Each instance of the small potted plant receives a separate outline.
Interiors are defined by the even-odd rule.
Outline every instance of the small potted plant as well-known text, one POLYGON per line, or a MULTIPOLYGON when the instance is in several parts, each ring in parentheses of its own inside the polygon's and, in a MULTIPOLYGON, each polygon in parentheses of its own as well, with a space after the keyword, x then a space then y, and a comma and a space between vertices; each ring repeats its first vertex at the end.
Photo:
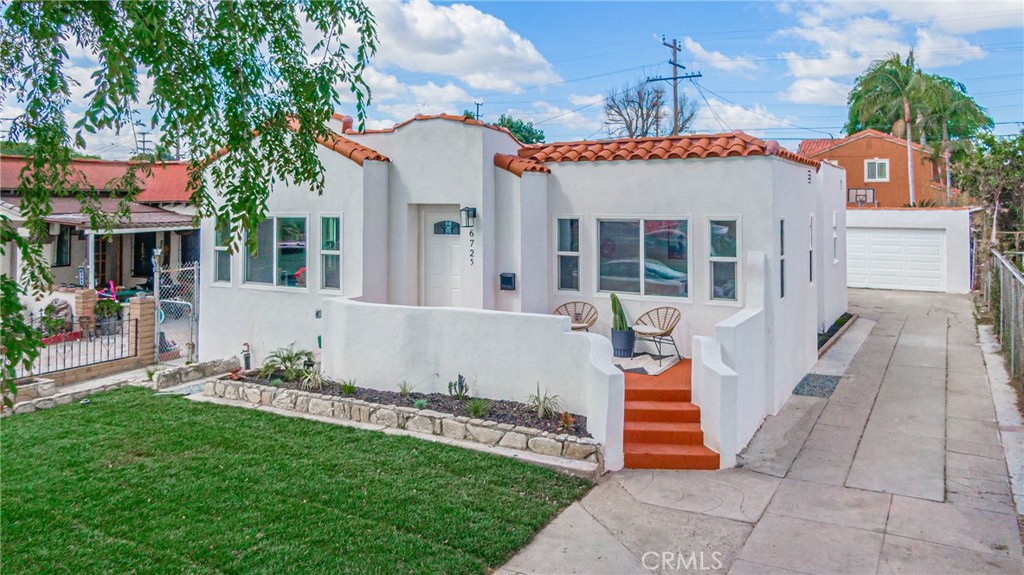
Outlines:
POLYGON ((622 358, 632 358, 635 346, 636 334, 627 323, 624 311, 617 295, 612 293, 610 297, 613 316, 613 320, 611 334, 614 356, 622 358))
POLYGON ((117 329, 118 317, 121 310, 121 306, 117 301, 110 299, 101 299, 95 304, 94 313, 96 320, 96 327, 98 335, 112 335, 116 333, 117 329))

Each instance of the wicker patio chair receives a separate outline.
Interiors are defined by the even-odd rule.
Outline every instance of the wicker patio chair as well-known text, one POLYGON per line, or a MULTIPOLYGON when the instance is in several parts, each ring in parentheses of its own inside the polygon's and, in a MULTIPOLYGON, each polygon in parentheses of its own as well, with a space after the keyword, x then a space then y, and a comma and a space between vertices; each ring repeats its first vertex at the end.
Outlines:
POLYGON ((588 331, 596 322, 598 318, 598 313, 596 309, 593 305, 586 302, 578 301, 574 301, 558 306, 552 314, 568 316, 571 322, 571 327, 573 331, 588 331))
POLYGON ((637 340, 647 340, 655 344, 659 358, 659 365, 661 365, 661 349, 663 344, 667 342, 672 344, 677 356, 681 357, 673 337, 672 333, 681 318, 681 313, 676 308, 668 307, 659 307, 645 313, 639 317, 633 327, 637 340))

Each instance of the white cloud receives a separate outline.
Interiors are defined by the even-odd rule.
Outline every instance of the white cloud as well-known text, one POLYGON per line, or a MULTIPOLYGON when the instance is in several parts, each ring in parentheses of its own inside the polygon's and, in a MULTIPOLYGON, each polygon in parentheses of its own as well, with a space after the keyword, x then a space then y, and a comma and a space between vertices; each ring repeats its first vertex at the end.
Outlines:
POLYGON ((926 29, 917 29, 917 44, 914 50, 915 57, 919 66, 926 68, 957 65, 964 62, 985 58, 985 51, 960 37, 947 35, 940 32, 932 32, 926 29))
MULTIPOLYGON (((534 101, 530 109, 508 109, 506 113, 514 117, 534 123, 537 128, 558 133, 571 132, 577 134, 577 138, 582 138, 600 129, 603 125, 602 113, 604 109, 596 104, 580 110, 575 110, 571 108, 563 108, 544 101, 534 101)), ((588 102, 581 102, 581 106, 598 100, 592 100, 588 102)))
POLYGON ((809 78, 800 78, 796 80, 783 92, 778 95, 781 100, 804 104, 846 105, 847 96, 852 86, 838 83, 830 78, 826 77, 821 79, 809 78))
POLYGON ((710 51, 706 49, 699 43, 689 37, 685 37, 683 40, 684 47, 696 58, 696 61, 705 63, 714 68, 733 73, 748 73, 756 71, 757 67, 747 56, 729 57, 718 51, 710 51))
POLYGON ((373 106, 375 110, 391 116, 397 121, 403 121, 419 114, 431 114, 446 113, 457 114, 468 108, 473 99, 465 90, 451 83, 440 86, 431 81, 425 84, 406 86, 411 98, 405 98, 401 101, 373 106))
POLYGON ((964 34, 990 30, 1019 27, 1024 17, 1024 4, 1017 2, 986 1, 968 0, 932 2, 868 0, 806 3, 789 9, 806 10, 804 14, 808 21, 841 21, 846 18, 870 14, 878 14, 898 24, 915 25, 925 25, 950 34, 964 34))
POLYGON ((742 107, 738 105, 727 103, 715 98, 709 98, 707 104, 702 104, 697 112, 694 124, 694 132, 720 132, 724 130, 742 130, 750 132, 765 128, 784 126, 786 121, 769 112, 767 108, 759 104, 742 107))
POLYGON ((583 95, 571 94, 568 97, 568 101, 574 106, 588 106, 603 103, 605 99, 605 95, 603 94, 583 95))
POLYGON ((560 79, 551 66, 530 41, 513 31, 500 19, 467 5, 437 6, 423 0, 406 3, 379 3, 372 6, 377 21, 380 44, 375 61, 380 66, 393 65, 411 72, 452 76, 474 89, 518 93, 526 86, 554 82, 560 79))

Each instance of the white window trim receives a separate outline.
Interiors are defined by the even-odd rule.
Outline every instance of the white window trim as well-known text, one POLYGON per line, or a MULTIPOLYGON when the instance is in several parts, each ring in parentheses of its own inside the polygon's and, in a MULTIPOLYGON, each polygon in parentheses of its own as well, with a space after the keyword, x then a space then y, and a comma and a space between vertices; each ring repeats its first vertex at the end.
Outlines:
POLYGON ((709 289, 707 301, 708 305, 715 305, 727 307, 742 307, 744 298, 742 266, 740 262, 740 257, 743 253, 742 248, 742 218, 738 215, 712 215, 705 218, 705 228, 703 236, 706 243, 704 252, 708 257, 708 264, 707 268, 708 274, 706 287, 709 289), (714 257, 710 256, 711 246, 711 221, 735 221, 737 238, 736 247, 736 257, 714 257), (736 262, 736 300, 713 298, 713 262, 736 262))
POLYGON ((839 263, 838 250, 838 211, 833 211, 832 216, 833 223, 832 223, 833 257, 833 263, 835 264, 839 263))
POLYGON ((646 301, 658 301, 691 303, 694 291, 692 250, 693 242, 693 220, 691 215, 646 215, 627 217, 617 215, 613 216, 595 216, 594 237, 593 243, 596 247, 593 258, 594 268, 593 281, 596 294, 608 296, 612 293, 616 293, 620 299, 641 298, 646 301), (687 295, 683 297, 658 295, 649 295, 645 293, 645 282, 646 258, 644 238, 644 222, 651 220, 685 221, 687 225, 687 246, 686 250, 687 264, 687 295), (600 225, 601 221, 610 221, 639 222, 639 228, 640 292, 617 292, 599 289, 600 283, 600 225))
POLYGON ((334 295, 344 293, 344 258, 343 254, 344 238, 344 222, 343 213, 317 213, 316 245, 317 249, 316 259, 317 263, 316 274, 310 274, 311 267, 307 260, 307 286, 310 285, 310 280, 312 275, 316 276, 317 291, 334 295), (323 218, 337 218, 339 239, 337 249, 333 250, 323 250, 323 218), (326 267, 323 262, 323 255, 337 255, 339 259, 339 288, 327 288, 323 286, 326 275, 326 267))
MULTIPOLYGON (((273 229, 273 238, 272 268, 274 272, 274 278, 273 283, 250 282, 245 280, 246 272, 247 258, 242 258, 240 286, 246 289, 251 289, 259 291, 273 291, 287 293, 310 293, 309 263, 310 233, 309 224, 310 216, 309 212, 301 213, 283 212, 267 214, 267 220, 274 220, 273 229), (306 219, 306 234, 307 238, 306 255, 307 281, 304 287, 294 287, 276 285, 278 272, 277 224, 276 219, 281 218, 301 218, 306 219)), ((248 231, 243 240, 243 246, 247 246, 248 231)))
POLYGON ((889 159, 873 158, 864 160, 864 182, 890 182, 889 159), (884 164, 886 173, 884 178, 877 178, 877 165, 876 168, 876 178, 868 178, 868 167, 869 163, 884 164))
POLYGON ((779 273, 780 277, 779 290, 779 299, 785 299, 785 262, 786 258, 785 249, 785 218, 779 218, 779 237, 780 241, 779 250, 779 273))
POLYGON ((554 272, 553 270, 554 291, 569 294, 577 294, 582 292, 583 286, 583 276, 582 253, 584 242, 583 217, 579 215, 557 215, 553 221, 553 228, 554 250, 555 256, 553 264, 554 272), (578 251, 575 252, 559 250, 559 233, 558 224, 560 220, 571 220, 574 219, 578 221, 578 251), (559 262, 560 256, 576 256, 578 264, 578 288, 574 290, 560 287, 560 269, 559 262))
POLYGON ((218 217, 213 217, 213 234, 212 243, 214 247, 213 252, 213 259, 211 267, 212 273, 212 279, 211 284, 215 286, 233 286, 235 277, 234 262, 235 261, 234 254, 230 253, 231 235, 231 227, 228 231, 229 235, 228 244, 222 246, 217 243, 218 229, 218 217), (229 278, 226 280, 217 279, 217 262, 219 252, 226 252, 229 256, 229 264, 228 268, 229 278))
POLYGON ((809 284, 814 286, 815 280, 815 268, 814 263, 815 241, 815 220, 814 215, 812 212, 809 216, 809 224, 808 228, 809 236, 808 261, 809 284))

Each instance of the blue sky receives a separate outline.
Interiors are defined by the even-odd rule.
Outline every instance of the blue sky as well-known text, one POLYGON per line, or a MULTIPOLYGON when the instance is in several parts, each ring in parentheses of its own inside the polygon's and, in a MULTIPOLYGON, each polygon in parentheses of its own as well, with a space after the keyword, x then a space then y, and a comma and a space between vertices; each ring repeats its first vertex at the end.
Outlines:
MULTIPOLYGON (((795 149, 800 139, 839 136, 846 116, 845 97, 856 76, 874 60, 913 48, 923 69, 959 79, 996 120, 998 133, 1014 133, 1024 125, 1024 2, 878 2, 865 0, 856 2, 552 2, 370 3, 378 21, 381 47, 367 78, 374 92, 367 126, 388 127, 417 113, 459 113, 480 101, 483 120, 494 121, 505 112, 534 122, 553 141, 607 137, 602 102, 606 94, 640 78, 670 75, 670 51, 662 45, 662 36, 681 41, 680 63, 704 76, 695 82, 682 82, 686 95, 700 103, 696 129, 703 132, 743 130, 795 149)), ((90 151, 109 157, 123 157, 134 151, 131 137, 100 134, 90 140, 90 151)), ((92 70, 89 55, 74 53, 76 66, 71 74, 87 79, 92 70)), ((3 118, 18 113, 9 102, 3 118)))

